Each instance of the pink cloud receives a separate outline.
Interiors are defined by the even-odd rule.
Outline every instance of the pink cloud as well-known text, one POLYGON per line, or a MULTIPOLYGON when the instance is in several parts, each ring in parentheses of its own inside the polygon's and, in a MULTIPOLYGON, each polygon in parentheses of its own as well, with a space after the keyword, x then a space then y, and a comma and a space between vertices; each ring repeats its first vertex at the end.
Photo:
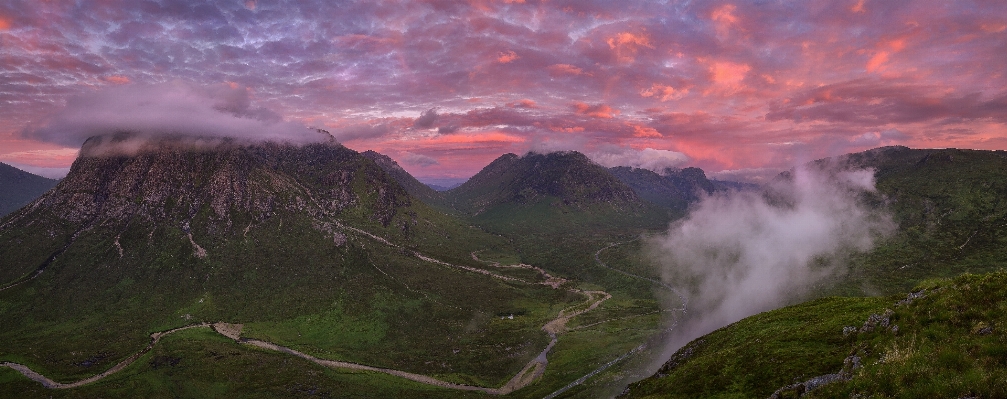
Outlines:
POLYGON ((603 104, 590 105, 585 103, 577 102, 572 105, 573 107, 578 114, 580 114, 596 118, 602 118, 609 119, 613 118, 620 113, 620 111, 612 108, 610 106, 603 104))
POLYGON ((497 62, 503 64, 512 62, 520 57, 513 51, 509 51, 505 52, 500 52, 497 57, 497 62))

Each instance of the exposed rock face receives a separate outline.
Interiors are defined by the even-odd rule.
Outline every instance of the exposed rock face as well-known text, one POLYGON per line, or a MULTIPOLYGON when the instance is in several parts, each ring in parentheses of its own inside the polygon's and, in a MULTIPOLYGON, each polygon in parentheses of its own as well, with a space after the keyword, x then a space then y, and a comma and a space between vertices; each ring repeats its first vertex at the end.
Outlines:
POLYGON ((152 149, 148 148, 134 155, 92 156, 87 149, 97 138, 85 143, 85 149, 73 165, 69 174, 58 186, 12 217, 18 219, 36 211, 46 210, 69 223, 112 224, 171 221, 187 230, 189 221, 198 216, 206 218, 208 232, 217 233, 233 230, 234 215, 251 216, 253 222, 269 218, 281 209, 305 211, 311 214, 339 215, 352 208, 385 226, 389 224, 399 208, 410 204, 408 194, 382 171, 357 153, 335 143, 299 146, 275 144, 240 145, 232 142, 220 142, 209 148, 197 148, 178 142, 166 141, 152 149))

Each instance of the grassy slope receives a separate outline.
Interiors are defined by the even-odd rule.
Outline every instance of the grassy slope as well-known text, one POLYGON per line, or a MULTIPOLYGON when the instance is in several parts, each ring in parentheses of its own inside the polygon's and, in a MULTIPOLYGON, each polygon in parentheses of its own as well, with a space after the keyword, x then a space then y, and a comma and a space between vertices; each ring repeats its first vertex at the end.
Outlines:
POLYGON ((1007 272, 996 272, 982 275, 963 275, 953 279, 931 280, 919 286, 925 295, 907 304, 896 304, 904 295, 881 298, 826 298, 749 317, 694 341, 678 351, 657 375, 630 386, 627 398, 659 397, 767 397, 779 388, 820 375, 839 372, 847 355, 861 356, 863 367, 855 371, 849 381, 833 383, 811 393, 811 397, 850 397, 857 394, 873 397, 1005 397, 1007 390, 1002 383, 1007 377, 1004 360, 1007 353, 1007 335, 1003 320, 1007 302, 1007 272), (894 310, 889 322, 899 330, 879 328, 869 332, 855 332, 844 336, 843 326, 862 327, 870 314, 883 314, 886 309, 894 310))
POLYGON ((912 150, 902 147, 887 147, 847 156, 840 160, 855 166, 875 168, 879 195, 872 199, 876 204, 890 210, 899 226, 898 232, 869 253, 856 259, 849 280, 833 293, 855 295, 863 291, 874 294, 888 294, 907 290, 925 279, 933 277, 950 277, 966 272, 979 273, 997 270, 1007 265, 1007 251, 1002 250, 1007 243, 1007 153, 1001 151, 947 150, 912 150))

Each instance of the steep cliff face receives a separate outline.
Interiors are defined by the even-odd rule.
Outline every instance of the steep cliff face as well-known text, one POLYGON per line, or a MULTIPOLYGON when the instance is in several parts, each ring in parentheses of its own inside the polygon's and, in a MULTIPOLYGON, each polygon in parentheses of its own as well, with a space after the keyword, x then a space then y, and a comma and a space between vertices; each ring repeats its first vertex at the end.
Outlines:
POLYGON ((95 137, 86 143, 68 175, 55 188, 23 208, 0 220, 0 239, 13 243, 0 248, 0 281, 8 283, 40 273, 69 247, 83 237, 87 241, 114 240, 121 249, 120 237, 131 237, 144 229, 150 236, 149 241, 155 241, 155 233, 187 237, 195 253, 204 256, 207 248, 246 234, 249 229, 275 218, 307 218, 318 232, 339 238, 332 221, 378 231, 390 238, 407 238, 416 222, 409 195, 400 185, 372 162, 355 152, 335 143, 298 146, 269 143, 252 145, 223 141, 195 145, 189 141, 169 140, 149 142, 142 148, 129 153, 101 151, 109 137, 95 137))
POLYGON ((305 211, 309 214, 355 217, 361 216, 387 227, 401 207, 410 205, 410 200, 404 189, 379 169, 355 152, 337 144, 314 144, 301 147, 275 144, 240 145, 223 142, 208 148, 194 148, 183 144, 166 142, 154 150, 146 150, 134 155, 92 156, 85 150, 99 139, 93 139, 86 144, 82 156, 75 161, 68 176, 54 189, 11 217, 1 228, 11 228, 37 212, 44 212, 72 224, 115 225, 131 222, 148 223, 169 222, 187 226, 195 219, 205 220, 207 233, 220 234, 234 231, 235 220, 251 218, 251 222, 259 222, 283 210, 305 211))

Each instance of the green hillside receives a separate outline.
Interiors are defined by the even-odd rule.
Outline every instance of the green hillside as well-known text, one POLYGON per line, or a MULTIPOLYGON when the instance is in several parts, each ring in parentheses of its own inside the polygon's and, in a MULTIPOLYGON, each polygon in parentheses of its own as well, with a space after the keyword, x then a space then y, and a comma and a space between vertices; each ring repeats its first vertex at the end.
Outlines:
POLYGON ((995 272, 982 275, 964 275, 951 279, 931 280, 919 286, 911 293, 878 298, 825 298, 752 316, 693 341, 674 354, 655 376, 631 385, 622 398, 717 398, 793 397, 826 398, 873 397, 877 398, 966 397, 993 398, 1007 396, 1006 339, 1004 322, 1007 305, 1007 272, 995 272))
POLYGON ((631 386, 626 397, 770 397, 797 397, 800 392, 827 381, 836 380, 806 397, 1004 397, 1002 353, 1004 340, 999 322, 1007 305, 1007 273, 1002 271, 1007 262, 1007 156, 1004 152, 949 149, 917 150, 901 147, 885 147, 812 163, 822 169, 874 168, 877 191, 864 197, 873 206, 891 213, 899 229, 869 252, 852 257, 849 273, 825 287, 827 293, 854 296, 824 298, 750 317, 697 339, 677 351, 656 375, 631 386), (866 328, 873 313, 875 323, 886 324, 885 328, 866 328), (862 367, 853 370, 853 355, 862 367))
POLYGON ((0 217, 8 214, 26 205, 56 185, 59 181, 35 175, 0 162, 0 217))
POLYGON ((361 155, 373 161, 400 184, 413 197, 431 206, 443 206, 444 198, 442 194, 429 186, 420 182, 406 171, 396 162, 388 156, 369 150, 361 153, 361 155))
POLYGON ((899 227, 896 234, 883 242, 874 250, 855 260, 849 279, 837 292, 851 295, 863 291, 869 294, 888 294, 907 290, 925 279, 933 277, 951 277, 965 272, 978 273, 997 270, 1007 265, 1007 181, 1007 152, 949 149, 920 150, 903 147, 884 147, 864 152, 818 161, 819 165, 843 165, 874 168, 878 194, 870 198, 874 205, 889 210, 899 227))

